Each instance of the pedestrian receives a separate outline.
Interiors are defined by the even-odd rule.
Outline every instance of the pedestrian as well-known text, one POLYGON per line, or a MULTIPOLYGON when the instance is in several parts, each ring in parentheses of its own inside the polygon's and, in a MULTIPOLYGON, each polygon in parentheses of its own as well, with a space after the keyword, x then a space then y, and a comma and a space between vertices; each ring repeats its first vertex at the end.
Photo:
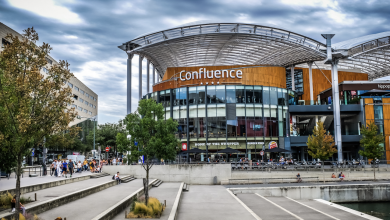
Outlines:
POLYGON ((61 168, 62 164, 60 160, 59 159, 56 163, 56 175, 57 177, 61 177, 61 168))
POLYGON ((121 180, 119 176, 119 172, 117 172, 116 176, 115 174, 115 179, 118 183, 119 185, 121 182, 121 180))
POLYGON ((100 163, 100 170, 102 173, 102 169, 104 164, 104 160, 103 159, 100 163))
POLYGON ((71 179, 74 169, 74 164, 70 158, 68 165, 68 166, 70 177, 71 179))
POLYGON ((91 174, 92 172, 93 174, 95 170, 94 161, 93 159, 90 163, 91 174))
MULTIPOLYGON (((16 195, 14 195, 13 199, 11 201, 11 205, 12 209, 11 212, 15 212, 16 204, 16 195)), ((20 204, 20 210, 22 210, 22 213, 24 217, 26 213, 24 205, 21 203, 20 204)))
POLYGON ((297 181, 298 183, 302 182, 302 180, 299 172, 296 176, 297 177, 297 181))
POLYGON ((81 169, 82 171, 81 167, 82 168, 81 162, 80 160, 77 164, 77 172, 81 173, 81 169))
POLYGON ((122 158, 119 158, 119 165, 122 165, 122 158))
POLYGON ((113 161, 113 165, 116 165, 116 158, 114 156, 112 163, 113 161))
POLYGON ((65 178, 67 178, 67 172, 68 164, 65 159, 64 161, 63 159, 62 167, 62 171, 63 171, 62 175, 65 175, 65 178))
POLYGON ((87 171, 88 169, 88 161, 85 159, 83 163, 84 169, 84 171, 87 171))
POLYGON ((57 160, 54 160, 52 164, 50 166, 51 170, 50 174, 51 176, 57 172, 55 172, 56 168, 56 164, 57 160))

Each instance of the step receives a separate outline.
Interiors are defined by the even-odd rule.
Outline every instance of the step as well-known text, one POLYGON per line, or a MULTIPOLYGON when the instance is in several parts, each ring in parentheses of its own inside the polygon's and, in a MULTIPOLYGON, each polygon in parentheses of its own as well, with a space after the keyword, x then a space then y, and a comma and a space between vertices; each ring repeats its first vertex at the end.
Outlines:
POLYGON ((30 174, 29 177, 38 177, 38 174, 30 174))
POLYGON ((139 179, 126 184, 120 184, 113 187, 95 193, 72 202, 66 204, 59 207, 55 207, 48 211, 44 212, 39 215, 42 219, 54 219, 58 217, 70 219, 70 220, 75 219, 110 219, 110 217, 106 218, 104 216, 114 216, 122 210, 122 208, 127 206, 126 202, 130 201, 130 205, 134 196, 141 195, 143 192, 143 183, 141 179, 139 179), (98 216, 98 218, 94 218, 98 216))
POLYGON ((107 176, 111 175, 107 173, 96 173, 98 174, 94 174, 90 177, 93 178, 98 178, 106 176, 107 176))
MULTIPOLYGON (((47 211, 51 210, 53 208, 67 204, 71 202, 76 201, 90 195, 107 189, 113 186, 117 186, 117 182, 108 178, 103 178, 100 180, 95 180, 93 179, 66 185, 55 187, 34 192, 23 195, 25 197, 34 198, 36 193, 39 201, 26 204, 25 206, 28 213, 32 213, 37 214, 47 211)), ((12 213, 8 212, 6 213, 0 214, 0 219, 2 218, 9 219, 12 215, 12 213)))
POLYGON ((159 180, 157 180, 153 185, 153 187, 157 187, 163 183, 163 181, 159 180))

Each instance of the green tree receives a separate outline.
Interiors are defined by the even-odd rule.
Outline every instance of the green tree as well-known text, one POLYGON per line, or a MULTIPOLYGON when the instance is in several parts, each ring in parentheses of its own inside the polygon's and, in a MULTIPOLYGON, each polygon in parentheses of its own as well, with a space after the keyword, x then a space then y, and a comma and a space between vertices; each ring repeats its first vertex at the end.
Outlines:
MULTIPOLYGON (((359 154, 364 157, 368 159, 374 160, 377 158, 381 158, 383 154, 384 150, 382 145, 380 144, 383 144, 385 139, 384 138, 383 134, 378 134, 378 129, 374 122, 370 122, 372 123, 369 123, 367 128, 363 125, 361 129, 362 138, 360 141, 361 146, 364 150, 359 150, 359 154)), ((374 165, 374 180, 376 180, 375 167, 374 165)))
POLYGON ((131 150, 131 155, 138 158, 144 155, 144 162, 142 165, 146 172, 146 181, 144 181, 145 199, 147 205, 149 196, 148 194, 149 172, 153 165, 152 159, 174 160, 179 143, 179 141, 175 138, 174 134, 177 130, 178 123, 171 118, 167 120, 164 119, 164 109, 162 105, 157 103, 151 99, 143 99, 145 100, 140 100, 137 112, 132 113, 126 116, 126 129, 131 136, 130 140, 131 150))
MULTIPOLYGON (((116 155, 117 149, 117 140, 116 138, 118 133, 124 133, 123 123, 124 122, 120 121, 117 123, 109 123, 98 125, 95 131, 95 143, 99 143, 104 151, 105 147, 110 146, 114 148, 114 152, 116 155)), ((87 141, 88 145, 93 146, 93 143, 94 131, 90 131, 90 132, 87 136, 87 141)))
POLYGON ((309 136, 307 144, 308 148, 308 154, 314 158, 319 158, 322 162, 324 165, 324 161, 331 157, 335 152, 336 154, 337 150, 334 146, 335 146, 334 139, 332 135, 326 133, 325 128, 324 130, 323 122, 319 121, 313 130, 313 135, 309 136))
POLYGON ((131 147, 129 139, 127 138, 127 134, 125 133, 117 133, 116 139, 117 147, 118 152, 123 153, 127 151, 130 151, 130 147, 131 147))
POLYGON ((38 39, 38 35, 33 28, 28 28, 24 33, 22 38, 8 34, 5 39, 11 44, 4 45, 4 49, 0 54, 0 142, 4 152, 11 155, 16 161, 16 219, 19 219, 20 185, 20 176, 22 172, 21 168, 23 157, 31 154, 31 148, 43 142, 44 137, 52 134, 59 133, 69 129, 68 125, 77 116, 73 108, 67 109, 68 103, 72 103, 71 95, 71 89, 65 84, 74 76, 69 70, 69 64, 65 61, 61 61, 56 65, 48 67, 46 58, 52 49, 49 44, 44 43, 40 46, 35 45, 38 39), (40 71, 45 67, 49 72, 44 76, 40 71))

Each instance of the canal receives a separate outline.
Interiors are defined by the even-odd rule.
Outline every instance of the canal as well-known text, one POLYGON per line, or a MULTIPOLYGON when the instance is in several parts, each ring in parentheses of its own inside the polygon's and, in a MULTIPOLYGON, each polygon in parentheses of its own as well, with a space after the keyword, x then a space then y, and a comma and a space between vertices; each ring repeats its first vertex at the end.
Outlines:
POLYGON ((338 204, 367 214, 386 220, 390 220, 390 202, 360 202, 358 203, 338 203, 338 204))

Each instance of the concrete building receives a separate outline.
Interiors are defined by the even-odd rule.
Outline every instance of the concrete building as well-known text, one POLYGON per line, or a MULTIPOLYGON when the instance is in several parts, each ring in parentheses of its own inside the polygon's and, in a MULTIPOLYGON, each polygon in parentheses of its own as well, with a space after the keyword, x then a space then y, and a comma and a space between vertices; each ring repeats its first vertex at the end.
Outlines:
MULTIPOLYGON (((360 127, 367 124, 370 120, 376 122, 386 139, 384 159, 390 160, 390 114, 388 96, 384 93, 390 93, 390 81, 371 81, 390 74, 388 66, 389 60, 390 31, 361 37, 331 45, 332 34, 321 34, 326 40, 326 44, 295 32, 275 27, 254 24, 232 23, 195 22, 177 27, 145 34, 122 44, 118 47, 127 53, 128 101, 128 113, 132 111, 131 106, 131 67, 133 54, 139 55, 139 85, 142 85, 142 74, 147 74, 148 84, 150 72, 142 73, 142 60, 147 58, 147 65, 153 64, 153 78, 156 71, 158 75, 157 83, 153 81, 153 92, 148 88, 148 94, 143 94, 140 86, 140 98, 152 98, 165 107, 166 118, 172 118, 179 123, 177 138, 182 142, 182 152, 196 147, 207 151, 194 160, 203 160, 228 146, 241 152, 238 157, 261 160, 260 151, 276 147, 290 151, 285 155, 299 160, 312 160, 308 154, 306 142, 317 121, 323 121, 327 130, 334 136, 338 153, 333 156, 332 160, 357 159, 361 140, 360 127), (383 91, 381 94, 364 94, 374 87, 383 91), (354 87, 348 86, 348 81, 358 81, 359 85, 354 87)), ((271 156, 267 153, 265 160, 271 156)))
MULTIPOLYGON (((74 101, 73 103, 69 104, 68 108, 75 108, 77 112, 79 117, 70 123, 70 126, 79 126, 83 128, 80 136, 84 142, 86 140, 85 136, 93 129, 93 124, 97 124, 98 104, 98 95, 77 78, 73 76, 66 85, 72 88, 72 94, 74 101)), ((0 37, 2 44, 0 51, 0 53, 3 49, 3 45, 9 43, 5 38, 8 33, 21 37, 22 35, 0 22, 0 37)), ((51 64, 56 66, 57 62, 52 56, 46 57, 48 63, 47 68, 43 68, 40 72, 45 76, 51 64)), ((61 154, 70 154, 64 149, 52 152, 49 149, 49 156, 51 152, 57 155, 61 154)))

